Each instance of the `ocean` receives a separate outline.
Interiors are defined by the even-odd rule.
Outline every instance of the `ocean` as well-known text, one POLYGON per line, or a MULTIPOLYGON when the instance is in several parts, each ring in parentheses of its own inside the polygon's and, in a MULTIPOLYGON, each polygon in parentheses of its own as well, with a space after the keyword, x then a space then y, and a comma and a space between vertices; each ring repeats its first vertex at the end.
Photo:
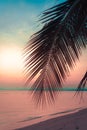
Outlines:
POLYGON ((60 93, 56 99, 55 104, 53 105, 51 104, 46 107, 37 107, 32 99, 31 95, 30 95, 29 91, 17 91, 13 90, 13 91, 2 90, 1 92, 0 90, 0 130, 14 130, 25 126, 34 124, 48 119, 53 118, 56 116, 62 116, 62 115, 77 111, 77 110, 82 109, 87 107, 87 92, 83 92, 83 96, 82 98, 79 96, 74 96, 75 92, 71 91, 64 91, 60 93), (81 99, 83 100, 80 100, 81 99))

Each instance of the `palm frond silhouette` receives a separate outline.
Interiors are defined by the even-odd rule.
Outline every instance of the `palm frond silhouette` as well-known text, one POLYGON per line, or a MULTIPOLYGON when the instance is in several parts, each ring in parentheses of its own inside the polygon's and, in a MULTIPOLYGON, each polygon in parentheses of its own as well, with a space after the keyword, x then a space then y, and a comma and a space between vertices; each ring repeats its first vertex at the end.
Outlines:
POLYGON ((83 90, 86 85, 87 81, 87 71, 84 76, 80 82, 78 86, 77 91, 82 90, 83 90))
POLYGON ((38 101, 38 102, 46 99, 46 100, 50 101, 55 99, 55 90, 61 88, 65 79, 66 79, 67 75, 70 71, 70 69, 74 66, 77 59, 79 59, 79 55, 81 54, 81 50, 82 48, 86 48, 87 38, 87 0, 68 0, 60 4, 58 4, 51 8, 44 11, 42 15, 40 20, 43 24, 43 25, 42 29, 34 34, 26 46, 24 51, 25 51, 26 62, 25 67, 27 80, 26 83, 27 85, 38 75, 34 82, 32 86, 33 92, 34 90, 35 97, 38 101), (39 90, 38 92, 36 91, 39 90))

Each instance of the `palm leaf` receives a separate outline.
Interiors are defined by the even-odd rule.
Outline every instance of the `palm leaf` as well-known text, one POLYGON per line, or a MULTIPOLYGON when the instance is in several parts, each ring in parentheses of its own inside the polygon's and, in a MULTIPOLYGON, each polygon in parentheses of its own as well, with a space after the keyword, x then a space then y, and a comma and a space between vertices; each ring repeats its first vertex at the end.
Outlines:
POLYGON ((80 82, 78 86, 77 91, 78 93, 80 90, 84 90, 84 89, 86 85, 87 79, 87 71, 84 76, 80 82))
POLYGON ((43 100, 49 100, 50 103, 50 101, 55 99, 55 90, 61 90, 58 88, 61 88, 66 77, 70 70, 75 64, 76 59, 78 59, 81 52, 81 48, 85 48, 86 47, 87 39, 86 27, 87 13, 87 1, 85 0, 68 0, 63 3, 55 6, 45 11, 42 16, 40 20, 44 25, 42 29, 33 35, 28 44, 25 48, 25 55, 26 59, 25 64, 26 75, 27 79, 26 82, 27 86, 34 78, 35 81, 32 86, 35 96, 38 102, 43 102, 43 100), (37 77, 37 78, 34 77, 38 76, 37 77))

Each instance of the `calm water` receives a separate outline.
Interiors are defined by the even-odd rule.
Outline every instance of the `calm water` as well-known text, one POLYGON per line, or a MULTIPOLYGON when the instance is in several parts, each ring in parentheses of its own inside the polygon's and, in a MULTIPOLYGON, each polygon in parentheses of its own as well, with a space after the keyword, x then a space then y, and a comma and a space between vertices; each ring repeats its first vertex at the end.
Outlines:
POLYGON ((67 112, 73 112, 78 108, 82 109, 83 108, 87 107, 87 92, 84 92, 83 99, 84 100, 80 101, 80 98, 74 97, 74 92, 61 92, 61 94, 57 97, 57 101, 56 101, 55 105, 52 105, 42 109, 43 108, 37 108, 32 100, 30 95, 29 92, 25 91, 0 91, 0 130, 11 130, 25 126, 29 125, 45 120, 49 118, 53 118, 55 116, 61 116, 63 114, 67 114, 67 112), (61 113, 64 112, 65 110, 65 113, 61 113))

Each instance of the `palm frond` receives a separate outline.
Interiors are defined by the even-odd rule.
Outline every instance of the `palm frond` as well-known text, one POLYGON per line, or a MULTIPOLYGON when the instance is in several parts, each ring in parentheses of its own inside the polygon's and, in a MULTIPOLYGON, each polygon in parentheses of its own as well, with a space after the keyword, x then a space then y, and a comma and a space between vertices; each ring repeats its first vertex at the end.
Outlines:
POLYGON ((40 20, 44 25, 42 29, 33 35, 28 44, 25 48, 25 52, 26 60, 25 67, 27 80, 26 82, 27 86, 33 79, 35 79, 35 81, 32 86, 32 88, 36 95, 35 96, 35 97, 39 103, 40 100, 41 102, 46 99, 50 101, 55 99, 55 90, 60 90, 58 89, 62 87, 63 83, 67 76, 70 70, 75 64, 76 59, 78 59, 81 52, 81 48, 85 48, 86 47, 87 39, 86 35, 87 35, 86 31, 86 27, 87 11, 87 1, 85 0, 68 0, 63 3, 55 6, 47 10, 43 13, 43 15, 40 20), (35 78, 37 76, 36 80, 35 78))
POLYGON ((78 86, 77 91, 78 93, 80 90, 84 90, 85 87, 87 82, 87 71, 84 76, 80 82, 78 86))

